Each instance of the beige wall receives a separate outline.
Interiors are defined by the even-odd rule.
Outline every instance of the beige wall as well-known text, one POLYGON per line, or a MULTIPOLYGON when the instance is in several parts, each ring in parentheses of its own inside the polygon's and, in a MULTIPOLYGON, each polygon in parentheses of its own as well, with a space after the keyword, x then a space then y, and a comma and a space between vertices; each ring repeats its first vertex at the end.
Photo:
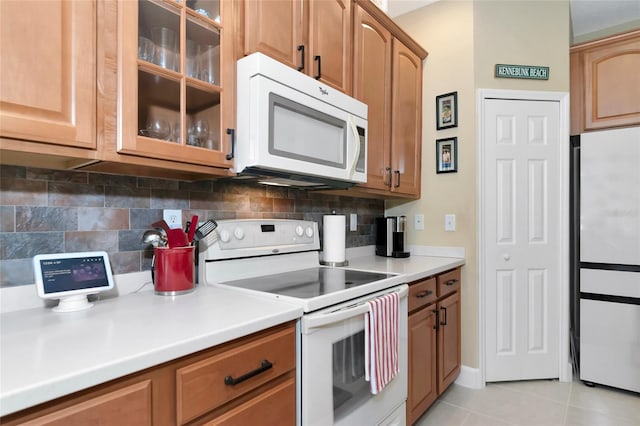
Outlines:
POLYGON ((462 316, 462 364, 478 368, 478 305, 476 232, 476 89, 489 88, 569 92, 569 0, 537 1, 443 0, 395 19, 398 24, 430 53, 424 64, 423 83, 423 113, 422 196, 420 200, 410 202, 390 201, 386 203, 386 215, 408 215, 410 244, 465 247, 466 264, 463 269, 462 316), (550 66, 550 77, 548 81, 497 79, 493 77, 495 63, 550 66), (435 131, 435 96, 454 91, 458 91, 458 128, 435 131), (458 137, 459 173, 435 174, 435 139, 458 137), (444 214, 456 214, 456 232, 444 232, 444 214), (425 215, 425 231, 413 231, 413 216, 420 213, 425 215))

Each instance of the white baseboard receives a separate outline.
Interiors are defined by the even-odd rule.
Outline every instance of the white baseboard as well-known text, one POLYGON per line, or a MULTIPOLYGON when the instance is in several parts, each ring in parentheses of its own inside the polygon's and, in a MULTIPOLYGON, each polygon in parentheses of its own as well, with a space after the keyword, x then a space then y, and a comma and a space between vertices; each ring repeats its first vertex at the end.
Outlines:
POLYGON ((482 381, 480 371, 478 368, 474 368, 463 365, 462 364, 459 375, 455 382, 457 384, 464 387, 475 389, 480 389, 485 387, 485 385, 482 381))

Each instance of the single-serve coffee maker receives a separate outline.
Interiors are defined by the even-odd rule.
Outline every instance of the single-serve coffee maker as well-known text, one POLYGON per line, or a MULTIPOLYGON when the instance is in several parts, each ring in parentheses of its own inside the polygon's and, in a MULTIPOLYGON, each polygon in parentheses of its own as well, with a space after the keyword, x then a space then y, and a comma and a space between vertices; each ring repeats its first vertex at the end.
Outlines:
POLYGON ((406 237, 406 216, 390 216, 384 217, 376 218, 376 255, 389 257, 404 258, 409 257, 410 253, 406 250, 407 246, 406 237))

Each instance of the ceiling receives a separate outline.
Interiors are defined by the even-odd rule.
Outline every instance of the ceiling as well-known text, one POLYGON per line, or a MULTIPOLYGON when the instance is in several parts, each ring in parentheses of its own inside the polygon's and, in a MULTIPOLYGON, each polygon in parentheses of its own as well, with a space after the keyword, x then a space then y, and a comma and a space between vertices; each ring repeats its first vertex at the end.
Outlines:
MULTIPOLYGON (((574 38, 587 34, 633 21, 640 20, 640 1, 636 0, 570 0, 571 25, 574 38)), ((392 18, 409 12, 435 2, 439 0, 388 0, 388 13, 392 18)))

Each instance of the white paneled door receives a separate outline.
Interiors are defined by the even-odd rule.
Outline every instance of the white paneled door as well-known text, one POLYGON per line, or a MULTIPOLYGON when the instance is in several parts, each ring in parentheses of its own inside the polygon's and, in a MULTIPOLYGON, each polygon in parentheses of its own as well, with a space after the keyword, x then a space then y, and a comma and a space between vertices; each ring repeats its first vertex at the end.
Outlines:
POLYGON ((559 378, 559 358, 561 254, 561 189, 560 162, 562 145, 559 130, 560 103, 555 101, 539 101, 500 99, 485 99, 483 120, 484 136, 483 159, 485 200, 483 204, 484 238, 481 245, 484 251, 484 273, 486 310, 485 379, 490 381, 559 378))

